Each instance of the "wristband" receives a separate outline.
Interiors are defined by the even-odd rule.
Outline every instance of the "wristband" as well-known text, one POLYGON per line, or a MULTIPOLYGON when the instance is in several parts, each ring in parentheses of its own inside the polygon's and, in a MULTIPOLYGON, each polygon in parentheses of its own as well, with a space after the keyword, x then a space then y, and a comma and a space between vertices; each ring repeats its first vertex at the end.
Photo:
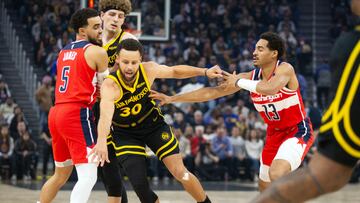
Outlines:
POLYGON ((257 83, 261 81, 257 80, 254 80, 244 79, 238 79, 236 83, 237 86, 243 89, 247 90, 251 92, 257 93, 256 90, 257 83))

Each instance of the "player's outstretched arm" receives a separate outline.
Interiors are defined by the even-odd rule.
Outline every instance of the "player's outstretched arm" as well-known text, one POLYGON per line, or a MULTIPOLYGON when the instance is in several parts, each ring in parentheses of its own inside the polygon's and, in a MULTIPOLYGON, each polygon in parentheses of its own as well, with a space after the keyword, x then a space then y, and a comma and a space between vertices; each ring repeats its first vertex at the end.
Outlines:
POLYGON ((233 85, 247 90, 251 92, 259 93, 265 95, 273 95, 280 91, 284 87, 289 83, 291 77, 296 77, 293 67, 287 63, 283 63, 277 68, 276 73, 270 80, 251 80, 251 72, 245 73, 243 76, 242 73, 237 76, 224 72, 224 79, 228 87, 233 85))
POLYGON ((185 102, 189 103, 194 102, 203 102, 215 99, 224 96, 232 94, 239 90, 240 89, 234 86, 233 87, 226 90, 221 86, 216 86, 218 87, 207 87, 203 88, 193 91, 181 94, 170 96, 151 90, 150 98, 160 101, 160 105, 163 105, 171 103, 180 102, 185 102))
POLYGON ((152 62, 149 62, 143 63, 145 70, 146 68, 147 75, 151 78, 155 79, 156 78, 172 78, 181 79, 194 77, 199 76, 205 76, 209 78, 217 78, 222 77, 222 72, 221 68, 217 65, 214 66, 208 69, 206 68, 201 68, 185 65, 181 65, 171 66, 161 65, 151 61, 152 62))

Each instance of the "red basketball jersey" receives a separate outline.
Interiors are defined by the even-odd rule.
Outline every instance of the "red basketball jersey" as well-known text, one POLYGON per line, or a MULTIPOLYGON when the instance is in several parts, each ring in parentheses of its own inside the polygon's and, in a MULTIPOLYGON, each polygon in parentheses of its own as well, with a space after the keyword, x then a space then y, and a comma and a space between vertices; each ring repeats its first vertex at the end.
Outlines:
POLYGON ((96 71, 90 68, 85 59, 84 54, 87 47, 94 45, 87 41, 82 40, 73 42, 67 45, 60 51, 59 56, 57 60, 57 76, 55 94, 55 104, 68 103, 82 103, 87 106, 91 106, 95 103, 96 99, 96 94, 95 96, 96 88, 96 71))
MULTIPOLYGON (((306 118, 306 114, 302 99, 300 92, 300 87, 296 90, 291 90, 285 87, 278 92, 274 95, 263 95, 255 93, 251 93, 251 98, 253 102, 256 109, 270 128, 281 129, 287 128, 292 126, 296 126, 300 122, 306 118)), ((252 73, 252 80, 260 80, 262 72, 260 68, 255 68, 252 73)))

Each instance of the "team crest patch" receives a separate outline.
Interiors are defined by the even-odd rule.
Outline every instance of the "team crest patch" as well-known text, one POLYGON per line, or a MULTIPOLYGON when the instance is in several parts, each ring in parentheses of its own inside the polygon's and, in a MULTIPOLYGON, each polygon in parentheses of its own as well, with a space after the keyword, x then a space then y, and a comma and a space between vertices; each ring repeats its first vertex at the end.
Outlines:
POLYGON ((169 140, 170 137, 168 133, 167 132, 163 132, 161 136, 161 137, 164 141, 169 140))

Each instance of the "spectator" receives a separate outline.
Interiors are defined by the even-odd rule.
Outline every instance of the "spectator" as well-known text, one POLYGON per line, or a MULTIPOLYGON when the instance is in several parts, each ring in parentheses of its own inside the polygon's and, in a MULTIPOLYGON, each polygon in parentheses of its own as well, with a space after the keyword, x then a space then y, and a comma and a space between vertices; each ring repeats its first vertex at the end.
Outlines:
POLYGON ((243 168, 243 173, 242 178, 252 180, 252 178, 250 175, 249 164, 247 157, 245 146, 245 142, 244 135, 239 133, 241 132, 239 127, 235 126, 234 126, 231 131, 230 143, 231 143, 234 152, 233 161, 230 173, 233 178, 236 179, 241 176, 240 175, 240 168, 243 168))
POLYGON ((328 60, 323 59, 322 63, 317 67, 315 76, 315 80, 317 87, 317 98, 318 106, 322 109, 326 108, 329 104, 329 95, 331 84, 331 73, 330 66, 327 61, 328 60))
POLYGON ((251 131, 250 129, 250 134, 248 138, 245 142, 246 153, 248 154, 248 157, 250 161, 250 164, 252 172, 255 176, 256 179, 257 177, 260 166, 260 158, 263 147, 263 142, 259 137, 256 130, 252 129, 251 131))
POLYGON ((45 126, 47 126, 48 121, 48 117, 49 111, 52 105, 53 105, 52 98, 52 88, 51 83, 52 85, 52 80, 50 76, 44 76, 42 80, 42 84, 37 90, 35 94, 36 98, 37 101, 40 107, 40 123, 41 129, 45 128, 45 126))
POLYGON ((42 146, 43 154, 43 164, 42 173, 43 179, 46 179, 47 174, 48 170, 48 162, 51 160, 49 159, 53 160, 51 161, 53 169, 55 169, 55 163, 53 159, 52 143, 52 139, 50 133, 50 132, 47 126, 44 127, 42 134, 41 132, 40 138, 43 139, 43 148, 42 146))
POLYGON ((0 105, 0 113, 3 115, 6 120, 9 125, 11 121, 11 120, 14 115, 14 110, 17 105, 10 96, 6 100, 6 102, 0 105))
POLYGON ((219 163, 222 167, 226 168, 225 174, 223 174, 226 181, 227 177, 228 179, 229 172, 232 166, 231 163, 233 155, 233 150, 229 137, 227 136, 227 132, 224 126, 219 126, 216 131, 216 137, 214 137, 211 141, 212 150, 220 160, 219 163))
POLYGON ((11 93, 8 87, 7 83, 4 83, 6 82, 0 79, 0 104, 4 103, 7 99, 7 98, 11 97, 11 93))
POLYGON ((12 119, 11 118, 10 127, 10 135, 12 131, 13 132, 17 132, 17 127, 19 122, 25 122, 23 123, 27 124, 27 122, 25 118, 24 114, 22 110, 18 105, 17 107, 15 107, 14 111, 14 115, 12 119))
POLYGON ((14 165, 12 156, 14 148, 14 140, 10 137, 8 124, 7 126, 6 124, 1 126, 0 133, 0 175, 3 180, 9 179, 10 178, 12 174, 12 170, 14 169, 14 165))
POLYGON ((25 175, 25 179, 30 179, 30 178, 34 180, 36 179, 36 164, 37 160, 36 149, 36 145, 35 141, 32 140, 28 131, 24 131, 26 132, 15 142, 14 152, 15 150, 16 160, 17 176, 17 180, 22 180, 25 175))

